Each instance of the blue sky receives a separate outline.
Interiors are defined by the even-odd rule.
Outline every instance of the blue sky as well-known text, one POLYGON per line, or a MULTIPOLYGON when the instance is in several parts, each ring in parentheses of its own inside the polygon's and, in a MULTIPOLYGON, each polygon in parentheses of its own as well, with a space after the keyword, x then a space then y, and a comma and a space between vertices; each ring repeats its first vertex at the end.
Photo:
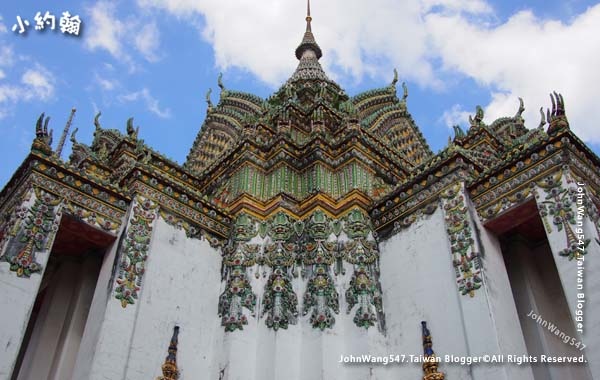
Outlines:
MULTIPOLYGON (((132 116, 146 144, 182 164, 206 115, 205 93, 212 86, 214 103, 218 101, 217 75, 223 71, 225 87, 268 97, 291 75, 297 63, 293 53, 304 32, 305 0, 219 0, 53 1, 10 1, 0 3, 0 170, 0 187, 4 185, 29 151, 38 115, 43 112, 50 116, 56 145, 72 107, 78 109, 71 129, 78 128, 77 140, 91 143, 95 112, 102 110, 102 126, 124 130, 127 118, 132 116), (83 25, 79 37, 60 33, 58 22, 63 11, 80 16, 83 25), (35 31, 35 13, 48 11, 56 16, 56 30, 35 31), (19 15, 31 23, 25 36, 11 30, 19 15)), ((539 124, 539 108, 551 105, 547 94, 555 89, 564 95, 571 127, 596 153, 600 152, 600 113, 597 109, 600 87, 600 4, 590 1, 402 0, 312 0, 313 32, 323 51, 322 62, 326 70, 350 95, 390 84, 395 67, 409 88, 408 108, 434 151, 444 148, 453 124, 466 125, 477 104, 485 108, 488 124, 497 117, 513 115, 517 111, 519 95, 524 98, 526 126, 533 128, 539 124)), ((62 157, 68 157, 69 142, 62 157)))

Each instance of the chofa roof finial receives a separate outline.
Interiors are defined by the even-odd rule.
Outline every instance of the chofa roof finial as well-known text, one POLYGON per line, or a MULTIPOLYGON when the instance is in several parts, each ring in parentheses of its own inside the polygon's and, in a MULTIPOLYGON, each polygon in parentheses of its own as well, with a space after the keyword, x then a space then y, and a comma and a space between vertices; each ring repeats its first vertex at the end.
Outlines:
POLYGON ((36 123, 36 135, 32 144, 32 151, 36 151, 42 153, 46 155, 52 155, 51 143, 52 145, 52 130, 48 131, 48 127, 50 116, 46 117, 43 112, 38 119, 36 123))
POLYGON ((552 109, 547 111, 547 121, 549 125, 547 132, 550 135, 554 135, 558 133, 569 129, 569 124, 568 120, 566 116, 565 109, 564 100, 561 94, 554 91, 554 92, 550 94, 552 109))

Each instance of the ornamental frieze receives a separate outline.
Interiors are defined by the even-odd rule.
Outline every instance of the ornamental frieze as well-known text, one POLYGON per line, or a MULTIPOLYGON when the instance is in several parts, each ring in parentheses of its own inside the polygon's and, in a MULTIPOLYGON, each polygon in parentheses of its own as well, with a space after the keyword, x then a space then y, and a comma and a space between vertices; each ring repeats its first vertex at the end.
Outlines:
POLYGON ((35 188, 35 199, 28 209, 18 209, 16 217, 21 220, 16 226, 16 230, 11 233, 14 237, 7 247, 6 251, 0 258, 3 261, 7 262, 10 266, 10 271, 16 272, 17 277, 29 277, 34 273, 42 271, 42 265, 36 261, 36 254, 40 252, 49 250, 55 235, 57 231, 61 215, 60 211, 62 199, 39 188, 35 188))
POLYGON ((587 252, 587 247, 591 240, 586 238, 581 234, 576 233, 577 226, 576 217, 578 213, 578 192, 577 187, 566 185, 563 181, 563 171, 561 170, 541 180, 537 184, 541 190, 536 196, 540 216, 544 224, 547 234, 549 235, 554 233, 553 227, 557 232, 563 232, 566 238, 566 247, 557 253, 560 255, 567 257, 569 261, 574 259, 578 259, 587 252))
POLYGON ((35 173, 31 175, 32 181, 35 185, 57 194, 64 199, 68 199, 70 203, 84 209, 95 213, 105 219, 105 221, 112 223, 117 223, 120 225, 125 213, 125 211, 121 209, 121 205, 118 201, 118 207, 108 204, 71 187, 65 185, 47 177, 35 173))
POLYGON ((168 210, 161 208, 159 212, 160 217, 169 225, 176 228, 176 229, 185 231, 187 237, 193 239, 205 239, 214 248, 218 248, 223 246, 223 240, 218 239, 213 235, 204 230, 201 226, 168 210))
POLYGON ((387 239, 394 230, 400 228, 402 221, 407 220, 413 213, 417 212, 438 199, 441 191, 448 186, 458 181, 463 180, 468 177, 465 169, 461 168, 462 161, 458 160, 452 162, 438 170, 435 175, 429 176, 420 183, 403 186, 395 196, 387 198, 384 202, 374 206, 371 215, 375 228, 378 233, 380 239, 387 239))
MULTIPOLYGON (((209 232, 218 240, 226 237, 229 231, 228 219, 213 209, 210 209, 200 202, 195 202, 191 198, 185 204, 169 195, 169 191, 165 188, 164 191, 160 191, 140 181, 133 181, 129 187, 130 191, 140 194, 152 199, 160 204, 162 208, 172 213, 178 214, 209 232)), ((179 199, 183 196, 186 194, 181 194, 179 199)))
POLYGON ((30 181, 19 193, 14 195, 12 199, 4 205, 1 211, 2 218, 0 221, 0 256, 4 254, 4 249, 10 238, 14 238, 17 234, 21 223, 27 214, 27 208, 25 203, 29 201, 34 193, 34 189, 30 187, 30 181))
POLYGON ((466 192, 464 191, 462 183, 458 183, 441 193, 442 207, 444 211, 447 234, 450 242, 453 266, 455 268, 456 280, 459 290, 462 295, 467 295, 474 297, 475 291, 482 286, 483 278, 480 254, 476 248, 476 244, 465 197, 466 192))
POLYGON ((120 301, 123 308, 130 304, 134 304, 138 297, 139 292, 141 288, 147 258, 155 220, 158 212, 158 204, 141 196, 137 196, 134 201, 132 211, 132 215, 128 223, 125 233, 125 237, 119 250, 119 261, 117 278, 116 279, 115 298, 120 301))
POLYGON ((80 220, 90 225, 100 229, 109 233, 116 234, 121 224, 121 221, 112 220, 86 208, 78 206, 74 203, 69 201, 65 201, 63 212, 72 216, 78 220, 80 220))
POLYGON ((219 315, 226 331, 241 330, 251 316, 265 319, 266 326, 274 330, 285 329, 298 323, 299 318, 306 317, 313 327, 322 330, 333 327, 340 308, 337 286, 343 281, 349 281, 344 295, 348 306, 346 313, 353 313, 356 326, 368 328, 376 325, 381 331, 385 327, 381 287, 379 283, 379 251, 373 228, 367 214, 356 207, 343 217, 335 219, 317 209, 303 220, 297 220, 281 211, 266 220, 260 221, 244 213, 239 214, 233 226, 229 245, 223 249, 223 273, 224 289, 219 300, 219 315), (291 285, 295 278, 307 283, 301 298, 291 285), (261 288, 252 287, 254 283, 263 284, 261 288), (261 311, 257 315, 255 306, 261 311))

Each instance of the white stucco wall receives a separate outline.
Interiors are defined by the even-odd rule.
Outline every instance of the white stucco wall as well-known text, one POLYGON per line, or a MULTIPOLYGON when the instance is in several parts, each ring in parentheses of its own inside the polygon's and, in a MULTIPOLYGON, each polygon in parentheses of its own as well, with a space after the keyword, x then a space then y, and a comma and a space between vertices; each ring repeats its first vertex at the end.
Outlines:
POLYGON ((585 303, 582 303, 583 307, 583 330, 582 341, 588 346, 585 350, 589 363, 589 366, 594 379, 600 379, 600 343, 600 276, 597 275, 600 273, 600 238, 588 217, 584 221, 584 236, 592 240, 587 248, 587 253, 582 261, 583 289, 577 291, 585 296, 585 303))
MULTIPOLYGON (((387 347, 390 353, 422 355, 421 321, 425 320, 432 334, 433 348, 438 356, 449 354, 464 356, 469 353, 462 313, 459 301, 460 296, 455 280, 455 274, 442 210, 438 208, 434 214, 416 222, 381 244, 381 281, 383 289, 387 324, 387 347)), ((447 378, 459 380, 473 379, 468 366, 440 364, 439 370, 447 374, 447 378)), ((418 379, 422 376, 422 367, 418 364, 401 366, 395 369, 395 378, 418 379)))
MULTIPOLYGON (((334 329, 322 332, 313 328, 309 320, 310 315, 299 316, 297 324, 275 332, 265 325, 265 317, 259 318, 264 287, 268 277, 254 277, 256 267, 247 272, 253 288, 259 299, 255 317, 250 317, 243 330, 225 333, 217 313, 218 298, 222 290, 220 253, 206 242, 187 238, 184 233, 159 219, 156 223, 137 309, 129 351, 119 360, 127 362, 124 378, 129 380, 153 378, 160 375, 160 367, 164 360, 174 324, 180 326, 178 354, 178 363, 182 377, 191 376, 202 373, 206 378, 256 380, 333 378, 366 379, 371 371, 368 365, 343 365, 338 363, 341 355, 379 353, 388 353, 383 335, 374 327, 368 330, 358 328, 352 320, 354 313, 346 314, 346 303, 344 297, 352 272, 350 265, 346 264, 346 275, 337 277, 336 283, 340 299, 340 310, 334 329)), ((300 300, 304 294, 307 279, 294 278, 293 287, 300 300)), ((394 374, 385 375, 382 370, 381 379, 393 379, 394 374)), ((420 334, 416 344, 416 353, 420 352, 420 334)))
MULTIPOLYGON (((549 242, 565 295, 573 324, 577 330, 576 313, 579 304, 583 305, 584 319, 584 331, 582 336, 579 332, 580 339, 587 346, 585 352, 593 378, 600 379, 600 361, 596 360, 600 357, 600 336, 598 332, 600 328, 600 277, 594 274, 600 273, 600 246, 596 240, 598 235, 589 217, 589 210, 585 210, 582 225, 569 225, 578 236, 577 228, 582 228, 584 239, 591 239, 580 267, 576 260, 570 260, 566 257, 560 256, 559 252, 567 247, 567 238, 564 228, 561 232, 552 222, 552 216, 547 216, 547 222, 550 227, 550 231, 546 230, 547 237, 549 242), (582 266, 583 289, 578 290, 578 271, 582 266), (581 293, 586 301, 582 303, 578 302, 581 293)), ((561 178, 563 188, 571 188, 576 189, 580 187, 585 190, 585 184, 578 186, 576 182, 571 179, 567 171, 561 178)), ((540 203, 545 199, 547 192, 539 186, 536 190, 540 196, 536 199, 540 203)), ((576 212, 577 204, 573 204, 573 211, 576 212)))
MULTIPOLYGON (((222 345, 223 335, 217 312, 218 299, 221 281, 220 269, 221 259, 217 250, 211 247, 207 241, 187 238, 184 231, 168 225, 163 219, 159 218, 155 223, 154 234, 150 248, 134 323, 124 379, 131 380, 152 379, 162 374, 160 368, 164 361, 174 325, 180 326, 178 359, 183 378, 202 376, 206 378, 218 379, 218 348, 222 345)), ((118 304, 117 300, 109 301, 118 304)))
MULTIPOLYGON (((473 207, 469 202, 471 209, 471 218, 476 229, 477 238, 476 242, 481 252, 485 285, 483 289, 487 297, 489 313, 493 329, 487 333, 495 335, 499 353, 515 355, 527 355, 527 348, 519 322, 519 317, 515 303, 500 243, 495 235, 483 226, 473 207)), ((508 365, 494 366, 503 371, 507 379, 521 379, 526 380, 534 378, 531 367, 527 362, 520 365, 508 365)))
MULTIPOLYGON (((522 354, 526 352, 498 240, 475 219, 469 218, 480 231, 476 249, 483 250, 483 284, 473 297, 461 295, 458 290, 442 208, 380 244, 381 272, 380 280, 387 327, 385 336, 374 327, 367 330, 356 326, 352 320, 354 313, 346 314, 345 292, 349 285, 353 267, 345 263, 346 275, 333 276, 340 301, 340 311, 333 329, 317 330, 310 325, 309 316, 300 315, 307 279, 294 278, 292 283, 299 300, 298 323, 278 331, 267 328, 264 317, 260 318, 264 288, 268 275, 255 278, 256 266, 247 273, 258 300, 255 317, 251 316, 243 331, 224 333, 217 310, 219 296, 223 289, 220 252, 205 241, 187 238, 185 232, 169 225, 159 217, 154 224, 154 231, 139 299, 124 309, 110 292, 90 376, 95 379, 147 379, 159 376, 174 325, 180 325, 178 363, 183 377, 199 375, 222 380, 317 379, 374 379, 421 378, 421 363, 379 365, 338 363, 341 355, 420 355, 422 351, 420 321, 426 320, 433 336, 433 347, 438 355, 522 354)), ((441 363, 439 368, 451 379, 532 379, 531 369, 526 365, 487 365, 469 366, 441 363)))
MULTIPOLYGON (((388 324, 388 344, 394 351, 407 353, 419 348, 420 334, 418 327, 421 320, 427 320, 433 339, 433 347, 438 356, 449 354, 461 356, 476 356, 489 354, 519 355, 527 353, 500 247, 496 238, 484 228, 471 212, 469 216, 477 252, 483 252, 483 283, 481 288, 475 291, 474 297, 459 294, 444 219, 444 212, 439 208, 433 215, 425 217, 381 244, 381 282, 384 289, 384 302, 388 324)), ((455 364, 441 363, 440 370, 446 373, 449 379, 478 379, 529 380, 534 377, 528 364, 519 366, 503 364, 498 365, 482 364, 469 367, 455 364)), ((420 366, 407 366, 401 377, 416 378, 422 373, 420 366)))
MULTIPOLYGON (((43 267, 40 271, 32 274, 29 278, 18 277, 15 272, 10 272, 10 264, 0 261, 0 287, 1 291, 0 302, 0 327, 0 372, 0 380, 10 379, 29 320, 30 315, 39 289, 51 249, 35 252, 35 260, 43 267)), ((28 208, 35 202, 35 195, 33 195, 23 206, 28 208)), ((56 232, 48 234, 48 247, 51 247, 56 232)), ((57 213, 60 206, 56 206, 57 213)), ((10 247, 10 241, 6 248, 10 247)))
MULTIPOLYGON (((341 355, 359 355, 420 354, 422 350, 419 316, 412 323, 405 322, 406 310, 399 313, 394 312, 394 303, 406 296, 406 289, 393 287, 401 285, 389 276, 389 286, 384 291, 384 307, 391 310, 387 320, 392 326, 386 337, 373 326, 369 329, 359 328, 353 323, 354 311, 346 315, 347 304, 344 295, 350 281, 352 269, 346 262, 346 274, 334 278, 340 298, 340 311, 333 329, 315 330, 309 320, 310 315, 299 316, 297 324, 275 332, 265 326, 265 317, 259 318, 264 288, 268 277, 254 277, 256 267, 247 272, 253 288, 259 299, 256 311, 257 317, 250 317, 243 330, 225 333, 217 313, 218 298, 224 286, 221 280, 221 258, 219 252, 206 242, 187 238, 184 233, 159 219, 154 226, 154 232, 134 321, 130 322, 117 300, 109 300, 109 304, 117 304, 120 310, 115 310, 115 318, 121 318, 132 327, 130 349, 114 360, 126 363, 124 375, 116 377, 130 380, 154 378, 160 375, 160 367, 164 360, 174 324, 180 326, 178 354, 178 364, 183 378, 202 374, 205 378, 250 380, 289 379, 396 379, 400 375, 413 373, 419 376, 422 372, 420 364, 413 365, 411 369, 405 364, 387 366, 362 364, 340 364, 341 355), (410 340, 404 338, 410 328, 410 340)), ((293 287, 300 300, 300 312, 307 279, 293 279, 293 287)), ((451 270, 447 281, 454 286, 451 270)))
POLYGON ((118 247, 118 239, 116 239, 111 246, 107 249, 102 261, 100 272, 98 276, 86 323, 75 362, 75 366, 73 370, 73 379, 86 379, 90 378, 90 373, 98 345, 99 337, 105 317, 105 313, 112 293, 112 288, 111 277, 118 247))

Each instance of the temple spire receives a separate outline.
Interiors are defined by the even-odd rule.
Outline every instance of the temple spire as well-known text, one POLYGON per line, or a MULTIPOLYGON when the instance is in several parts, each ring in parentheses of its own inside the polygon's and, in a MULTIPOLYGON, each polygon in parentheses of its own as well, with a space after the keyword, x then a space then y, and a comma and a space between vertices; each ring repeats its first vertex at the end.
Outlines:
POLYGON ((292 76, 288 81, 290 82, 294 82, 298 80, 318 80, 331 82, 325 73, 322 68, 319 61, 322 55, 322 52, 314 37, 311 24, 312 20, 310 9, 310 0, 307 1, 306 29, 302 41, 295 51, 296 58, 300 61, 297 68, 292 76))
POLYGON ((311 24, 312 18, 310 12, 310 0, 307 0, 306 30, 303 37, 301 44, 297 48, 295 52, 296 57, 300 60, 303 56, 305 52, 309 51, 313 52, 317 59, 321 58, 322 52, 316 41, 312 32, 312 28, 311 24))
POLYGON ((311 28, 311 24, 312 18, 310 14, 310 0, 307 0, 307 15, 306 19, 307 23, 306 30, 308 32, 312 31, 311 28))

